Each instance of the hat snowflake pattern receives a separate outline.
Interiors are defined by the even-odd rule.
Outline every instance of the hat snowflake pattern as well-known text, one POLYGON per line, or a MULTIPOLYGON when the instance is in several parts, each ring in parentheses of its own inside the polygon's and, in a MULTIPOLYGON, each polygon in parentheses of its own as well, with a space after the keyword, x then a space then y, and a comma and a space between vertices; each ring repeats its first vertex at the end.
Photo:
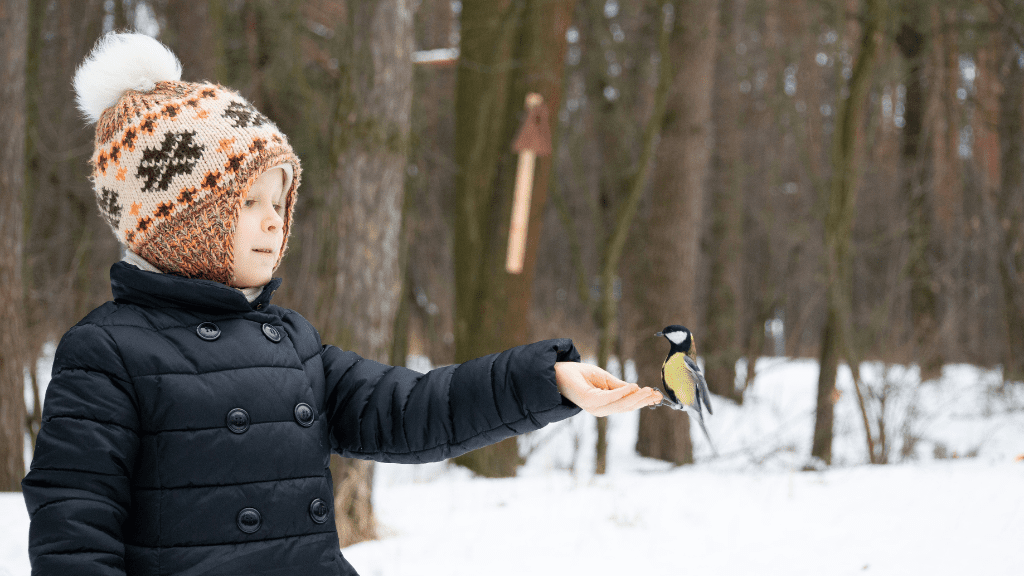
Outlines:
MULTIPOLYGON (((74 82, 79 106, 90 122, 96 122, 95 148, 92 158, 94 190, 100 210, 120 242, 166 273, 230 283, 233 276, 233 239, 240 203, 256 179, 267 169, 283 165, 291 177, 286 189, 284 227, 286 245, 300 174, 299 160, 276 125, 238 94, 217 84, 180 82, 180 64, 168 48, 146 35, 112 33, 103 37, 76 73, 74 82)), ((283 244, 277 263, 284 254, 283 244)))

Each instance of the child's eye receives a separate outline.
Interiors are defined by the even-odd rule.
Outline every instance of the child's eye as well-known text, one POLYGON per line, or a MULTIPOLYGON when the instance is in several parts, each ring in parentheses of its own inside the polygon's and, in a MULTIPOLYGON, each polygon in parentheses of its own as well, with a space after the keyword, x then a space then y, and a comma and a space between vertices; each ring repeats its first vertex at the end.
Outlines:
POLYGON ((245 207, 251 207, 255 204, 255 200, 247 199, 248 200, 244 200, 243 205, 245 207))
POLYGON ((279 204, 275 204, 274 207, 275 210, 278 214, 283 215, 284 211, 284 206, 279 204))

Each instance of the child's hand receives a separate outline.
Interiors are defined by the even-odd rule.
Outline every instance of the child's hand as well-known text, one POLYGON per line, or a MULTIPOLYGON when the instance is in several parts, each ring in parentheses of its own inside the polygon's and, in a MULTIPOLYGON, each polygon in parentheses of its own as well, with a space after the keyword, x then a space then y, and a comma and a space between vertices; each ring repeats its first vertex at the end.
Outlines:
POLYGON ((623 382, 597 366, 576 362, 555 362, 556 385, 560 393, 588 413, 601 417, 609 414, 626 412, 659 403, 663 398, 660 392, 649 387, 641 388, 636 384, 623 382))

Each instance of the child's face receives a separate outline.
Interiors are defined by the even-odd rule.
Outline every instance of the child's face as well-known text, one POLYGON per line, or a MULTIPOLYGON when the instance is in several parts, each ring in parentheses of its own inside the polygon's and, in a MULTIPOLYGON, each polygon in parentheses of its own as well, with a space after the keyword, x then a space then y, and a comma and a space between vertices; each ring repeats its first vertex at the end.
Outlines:
POLYGON ((238 288, 247 288, 265 285, 271 279, 284 239, 283 231, 284 201, 284 169, 274 168, 263 173, 243 197, 234 238, 234 276, 231 285, 238 288))

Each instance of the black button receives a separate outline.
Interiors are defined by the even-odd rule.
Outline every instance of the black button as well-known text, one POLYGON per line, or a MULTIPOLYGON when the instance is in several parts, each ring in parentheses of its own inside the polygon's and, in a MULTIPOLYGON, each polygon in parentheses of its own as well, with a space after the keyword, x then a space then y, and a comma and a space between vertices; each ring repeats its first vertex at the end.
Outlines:
POLYGON ((237 524, 240 530, 248 534, 251 534, 257 531, 261 527, 262 521, 260 513, 255 508, 245 508, 238 513, 237 520, 237 524))
POLYGON ((323 500, 316 498, 311 503, 309 509, 309 514, 313 521, 319 524, 322 524, 326 522, 329 516, 330 511, 328 506, 323 500))
POLYGON ((197 328, 197 333, 199 337, 207 341, 213 341, 220 337, 221 333, 220 329, 212 322, 203 322, 197 328))
POLYGON ((235 408, 228 412, 226 420, 228 428, 233 432, 240 434, 245 432, 249 426, 249 416, 245 410, 240 408, 235 408))
POLYGON ((270 324, 266 323, 262 325, 262 330, 265 336, 271 341, 277 343, 282 339, 282 335, 278 329, 270 324))
POLYGON ((315 417, 314 411, 308 404, 300 403, 294 408, 294 415, 297 422, 304 427, 309 427, 313 424, 315 417))

